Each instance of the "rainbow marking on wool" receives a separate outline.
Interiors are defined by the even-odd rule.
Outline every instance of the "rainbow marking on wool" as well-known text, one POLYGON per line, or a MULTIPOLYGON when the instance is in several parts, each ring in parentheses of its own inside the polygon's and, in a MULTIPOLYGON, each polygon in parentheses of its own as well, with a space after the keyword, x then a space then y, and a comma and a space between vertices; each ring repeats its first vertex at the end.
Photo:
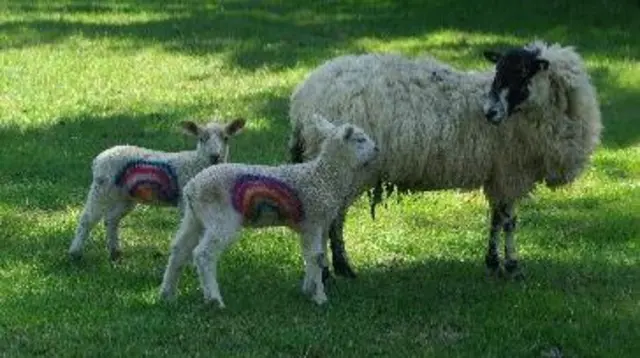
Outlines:
POLYGON ((126 189, 130 196, 143 203, 159 203, 171 205, 177 205, 179 197, 178 179, 172 166, 165 162, 140 159, 127 163, 115 178, 116 185, 126 189))
POLYGON ((304 218, 304 212, 302 203, 294 189, 285 183, 273 177, 249 174, 239 176, 236 180, 235 184, 232 188, 232 203, 235 210, 242 214, 245 219, 251 223, 256 223, 266 216, 267 213, 276 215, 278 223, 283 223, 291 227, 296 227, 304 218))

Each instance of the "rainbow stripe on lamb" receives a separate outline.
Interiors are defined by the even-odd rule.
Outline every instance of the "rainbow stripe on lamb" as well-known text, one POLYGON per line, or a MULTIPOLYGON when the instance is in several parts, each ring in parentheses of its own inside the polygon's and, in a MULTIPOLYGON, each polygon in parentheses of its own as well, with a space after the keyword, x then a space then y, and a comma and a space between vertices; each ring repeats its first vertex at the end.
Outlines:
POLYGON ((232 189, 232 204, 235 210, 242 214, 245 219, 251 223, 259 223, 268 216, 275 216, 275 220, 291 227, 297 227, 304 217, 304 213, 303 206, 294 189, 285 183, 275 178, 265 176, 249 174, 245 174, 238 177, 232 189))
POLYGON ((177 176, 172 166, 165 162, 140 159, 127 163, 115 178, 116 185, 127 190, 130 196, 144 203, 162 203, 170 205, 177 205, 179 198, 179 192, 177 176))

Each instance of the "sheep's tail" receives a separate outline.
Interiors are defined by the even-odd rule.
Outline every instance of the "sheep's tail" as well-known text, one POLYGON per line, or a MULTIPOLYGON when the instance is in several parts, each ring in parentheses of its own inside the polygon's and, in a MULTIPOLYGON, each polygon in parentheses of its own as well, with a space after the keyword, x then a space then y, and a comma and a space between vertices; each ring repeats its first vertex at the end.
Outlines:
POLYGON ((293 163, 303 163, 304 159, 303 153, 304 155, 305 145, 304 140, 301 134, 301 130, 299 126, 295 126, 292 131, 291 136, 289 141, 290 161, 293 163))

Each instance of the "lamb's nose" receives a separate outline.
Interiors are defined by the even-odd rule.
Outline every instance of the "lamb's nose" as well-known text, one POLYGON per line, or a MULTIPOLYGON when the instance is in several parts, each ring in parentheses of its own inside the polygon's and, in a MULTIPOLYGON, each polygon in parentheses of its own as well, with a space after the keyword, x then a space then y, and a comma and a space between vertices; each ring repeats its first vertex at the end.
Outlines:
POLYGON ((220 156, 221 155, 215 154, 211 155, 210 156, 210 160, 211 164, 217 164, 219 162, 220 156))

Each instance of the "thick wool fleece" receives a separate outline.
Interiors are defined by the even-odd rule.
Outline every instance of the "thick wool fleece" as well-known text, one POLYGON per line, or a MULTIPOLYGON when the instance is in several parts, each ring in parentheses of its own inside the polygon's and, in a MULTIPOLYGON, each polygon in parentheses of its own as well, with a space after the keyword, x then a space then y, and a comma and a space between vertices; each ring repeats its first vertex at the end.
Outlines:
MULTIPOLYGON (((352 179, 358 169, 358 163, 356 158, 352 157, 352 153, 344 150, 344 145, 341 139, 332 138, 326 142, 323 152, 315 160, 296 165, 267 166, 263 165, 248 165, 237 163, 220 164, 206 169, 196 175, 184 188, 185 199, 196 208, 201 204, 216 203, 216 205, 234 207, 233 198, 235 193, 233 189, 237 186, 239 178, 246 175, 251 175, 269 178, 275 178, 286 187, 292 189, 296 194, 296 200, 300 201, 303 218, 299 225, 288 225, 296 231, 304 231, 305 227, 319 226, 321 222, 325 226, 334 219, 346 192, 350 190, 352 179)), ((287 224, 283 222, 254 222, 245 218, 244 226, 271 226, 275 224, 287 224)), ((281 218, 287 220, 292 218, 281 218)))
POLYGON ((327 300, 321 272, 326 265, 324 252, 329 225, 337 216, 345 195, 349 191, 354 174, 370 161, 375 159, 377 152, 375 144, 361 129, 346 125, 337 128, 324 121, 332 130, 325 131, 326 139, 318 156, 312 160, 301 164, 287 164, 278 166, 250 165, 236 163, 219 165, 208 168, 199 173, 184 186, 184 215, 172 246, 171 253, 160 290, 161 297, 168 299, 174 296, 180 268, 192 251, 206 301, 217 301, 220 307, 224 307, 217 280, 217 261, 227 246, 238 239, 237 231, 242 227, 288 226, 300 234, 302 250, 305 263, 305 277, 303 281, 303 291, 313 293, 312 299, 320 305, 327 300))
POLYGON ((533 96, 526 107, 499 126, 488 123, 483 116, 483 102, 495 72, 463 72, 432 59, 409 59, 398 55, 382 54, 350 55, 332 59, 315 70, 294 91, 291 97, 290 117, 294 135, 302 139, 307 160, 317 154, 321 140, 306 121, 315 112, 340 122, 348 121, 363 128, 380 147, 379 164, 369 176, 360 178, 364 185, 358 191, 378 180, 394 183, 401 187, 419 190, 433 190, 451 188, 477 188, 485 185, 488 196, 506 199, 516 199, 526 194, 536 181, 547 180, 551 186, 571 182, 580 173, 597 143, 601 129, 600 112, 594 90, 580 56, 571 48, 537 42, 532 45, 540 48, 542 57, 550 61, 550 69, 534 78, 531 91, 533 96))

